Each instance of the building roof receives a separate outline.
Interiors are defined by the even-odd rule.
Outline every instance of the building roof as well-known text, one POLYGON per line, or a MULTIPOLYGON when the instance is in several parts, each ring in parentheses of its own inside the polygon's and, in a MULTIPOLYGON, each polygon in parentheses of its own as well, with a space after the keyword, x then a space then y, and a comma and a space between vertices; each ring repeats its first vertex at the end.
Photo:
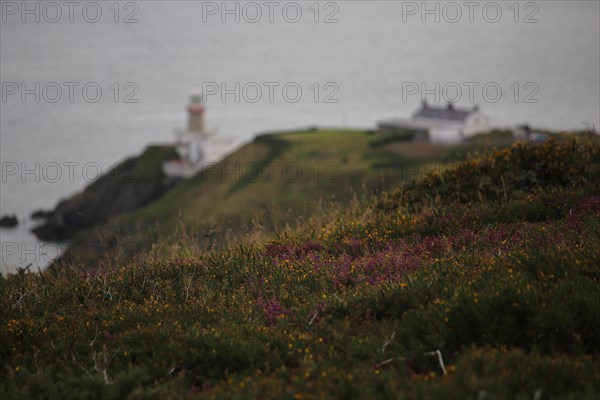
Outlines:
POLYGON ((421 109, 416 112, 413 116, 413 118, 422 118, 444 120, 463 122, 472 113, 478 110, 477 107, 470 109, 462 109, 456 108, 451 102, 446 106, 431 106, 427 103, 423 101, 421 109))
POLYGON ((394 119, 390 119, 381 121, 377 124, 379 128, 396 129, 400 129, 421 130, 426 131, 430 128, 430 124, 424 121, 405 120, 405 119, 396 118, 394 119))

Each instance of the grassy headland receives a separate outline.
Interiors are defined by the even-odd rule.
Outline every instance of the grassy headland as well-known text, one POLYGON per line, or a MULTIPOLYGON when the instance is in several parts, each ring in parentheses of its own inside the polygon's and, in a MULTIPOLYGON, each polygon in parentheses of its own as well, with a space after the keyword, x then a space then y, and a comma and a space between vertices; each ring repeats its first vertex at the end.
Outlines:
MULTIPOLYGON (((356 198, 346 206, 317 213, 286 236, 202 255, 189 250, 186 243, 151 251, 133 263, 89 269, 63 268, 36 274, 22 274, 0 279, 1 306, 0 353, 4 366, 0 375, 2 398, 350 398, 572 398, 596 398, 600 393, 600 144, 597 138, 575 138, 538 144, 519 144, 451 167, 378 196, 356 198)), ((174 212, 167 203, 152 206, 166 214, 174 212)), ((194 190, 181 185, 168 194, 174 202, 177 191, 194 190)), ((253 186, 245 184, 235 189, 241 194, 253 186)), ((187 202, 190 212, 203 206, 187 202)), ((328 147, 314 149, 324 158, 328 147)))
MULTIPOLYGON (((157 238, 179 236, 182 225, 191 234, 222 247, 223 242, 235 242, 242 238, 266 232, 275 233, 303 223, 306 218, 321 212, 333 203, 346 206, 354 196, 367 196, 397 187, 403 182, 417 179, 426 174, 440 170, 447 162, 462 159, 484 146, 477 144, 445 146, 428 143, 414 143, 358 130, 310 130, 258 136, 254 141, 245 145, 220 162, 209 165, 193 178, 185 180, 154 199, 100 221, 90 229, 79 232, 72 240, 85 245, 75 246, 62 258, 69 263, 95 264, 98 260, 96 252, 77 251, 100 237, 103 244, 96 246, 111 254, 119 241, 138 252, 157 242, 157 238)), ((163 182, 165 178, 160 170, 140 178, 133 174, 129 186, 142 188, 149 178, 154 182, 163 182)), ((96 203, 79 201, 79 196, 65 203, 80 216, 94 211, 86 209, 86 205, 96 203)), ((107 191, 104 187, 93 190, 89 187, 84 193, 98 193, 103 202, 111 202, 116 188, 107 191)), ((160 166, 161 158, 153 156, 148 160, 147 151, 138 159, 140 163, 160 166)), ((126 183, 116 187, 119 194, 132 192, 126 183)))

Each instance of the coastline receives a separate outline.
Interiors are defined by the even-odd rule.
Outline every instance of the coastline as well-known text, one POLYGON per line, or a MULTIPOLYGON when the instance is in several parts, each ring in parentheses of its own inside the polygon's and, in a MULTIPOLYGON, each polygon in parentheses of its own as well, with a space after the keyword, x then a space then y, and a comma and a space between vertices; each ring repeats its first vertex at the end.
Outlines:
MULTIPOLYGON (((76 233, 66 235, 62 237, 45 236, 40 233, 40 228, 44 226, 51 217, 34 219, 30 216, 37 211, 56 211, 60 204, 68 201, 78 196, 88 188, 94 185, 98 180, 86 184, 73 193, 67 193, 53 204, 45 205, 43 209, 32 209, 23 214, 17 214, 18 225, 11 228, 0 228, 0 241, 2 248, 2 256, 0 266, 0 274, 4 275, 17 273, 19 269, 27 268, 31 271, 46 270, 74 243, 73 239, 76 233)), ((206 163, 212 163, 217 162, 240 147, 244 142, 231 138, 222 138, 217 142, 209 142, 207 149, 206 163)), ((109 170, 104 176, 121 167, 130 160, 138 158, 150 147, 167 147, 173 145, 169 143, 153 143, 146 146, 137 156, 129 157, 115 164, 115 168, 109 170)))

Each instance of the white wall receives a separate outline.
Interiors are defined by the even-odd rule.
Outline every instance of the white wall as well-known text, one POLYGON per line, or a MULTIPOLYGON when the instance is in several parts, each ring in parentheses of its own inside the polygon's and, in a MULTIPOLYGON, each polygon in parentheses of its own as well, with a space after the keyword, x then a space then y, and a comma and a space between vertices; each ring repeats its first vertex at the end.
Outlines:
POLYGON ((478 133, 485 132, 490 129, 490 119, 484 114, 480 111, 471 113, 465 121, 463 129, 464 137, 470 137, 478 133))

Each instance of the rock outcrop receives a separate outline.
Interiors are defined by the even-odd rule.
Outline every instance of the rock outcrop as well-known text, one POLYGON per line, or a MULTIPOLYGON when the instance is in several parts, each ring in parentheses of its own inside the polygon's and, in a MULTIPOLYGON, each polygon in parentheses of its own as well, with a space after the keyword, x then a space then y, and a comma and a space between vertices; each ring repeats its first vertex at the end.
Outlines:
POLYGON ((94 182, 89 185, 81 192, 68 199, 60 201, 54 210, 46 215, 45 222, 31 230, 39 239, 51 241, 62 240, 70 238, 83 230, 104 222, 113 217, 146 205, 161 196, 175 185, 177 181, 164 175, 161 166, 164 161, 174 158, 176 154, 172 146, 150 146, 139 156, 128 159, 124 161, 94 182))

